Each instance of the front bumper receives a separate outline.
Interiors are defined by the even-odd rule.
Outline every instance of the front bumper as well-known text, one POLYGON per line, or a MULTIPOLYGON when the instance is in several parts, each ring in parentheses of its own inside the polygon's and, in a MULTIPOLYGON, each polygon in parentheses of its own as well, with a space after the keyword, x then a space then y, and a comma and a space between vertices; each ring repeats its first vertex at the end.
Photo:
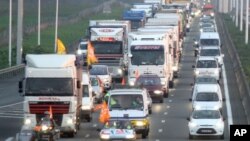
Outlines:
POLYGON ((219 136, 224 134, 224 128, 215 128, 209 127, 207 128, 203 127, 200 127, 196 128, 189 128, 189 131, 190 135, 201 136, 219 136))

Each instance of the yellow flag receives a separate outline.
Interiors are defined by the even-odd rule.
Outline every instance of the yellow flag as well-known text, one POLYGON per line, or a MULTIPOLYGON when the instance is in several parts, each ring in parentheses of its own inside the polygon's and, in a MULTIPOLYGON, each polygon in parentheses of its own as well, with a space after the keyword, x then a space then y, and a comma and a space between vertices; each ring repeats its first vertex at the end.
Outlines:
POLYGON ((57 54, 66 54, 66 49, 64 45, 60 39, 58 37, 57 42, 57 54))
POLYGON ((98 62, 98 61, 94 53, 94 48, 90 42, 88 42, 87 53, 87 64, 90 65, 98 62))

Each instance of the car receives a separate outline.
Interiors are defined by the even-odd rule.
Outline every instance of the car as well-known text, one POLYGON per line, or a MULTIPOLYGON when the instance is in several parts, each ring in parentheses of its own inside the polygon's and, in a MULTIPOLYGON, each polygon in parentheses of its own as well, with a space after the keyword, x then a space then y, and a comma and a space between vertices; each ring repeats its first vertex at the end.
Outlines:
POLYGON ((87 55, 87 51, 88 41, 83 39, 84 40, 81 40, 77 48, 77 54, 80 55, 81 54, 85 56, 87 55))
POLYGON ((193 91, 197 86, 206 84, 207 85, 218 85, 219 87, 219 81, 216 80, 216 78, 209 76, 197 76, 194 81, 195 82, 190 84, 192 87, 192 93, 193 95, 193 91))
POLYGON ((202 46, 199 50, 199 56, 215 57, 218 61, 219 65, 222 66, 223 64, 224 53, 223 55, 221 52, 221 50, 219 46, 202 46))
POLYGON ((161 103, 163 103, 164 97, 164 95, 167 95, 166 92, 167 94, 166 90, 165 90, 163 85, 161 84, 161 80, 159 76, 155 74, 143 74, 139 76, 136 80, 135 85, 140 85, 148 90, 149 95, 150 95, 153 100, 157 100, 161 103))
POLYGON ((108 91, 109 95, 108 100, 108 105, 109 109, 110 119, 117 119, 124 118, 124 117, 131 121, 131 123, 135 129, 136 134, 141 134, 142 138, 146 138, 148 136, 150 129, 150 119, 148 118, 149 112, 147 93, 146 89, 142 88, 128 88, 124 87, 126 88, 116 88, 112 90, 108 91))
POLYGON ((217 32, 216 29, 217 28, 211 27, 204 27, 200 29, 200 32, 217 32))
POLYGON ((201 76, 210 76, 214 77, 219 81, 221 77, 221 69, 217 59, 213 57, 203 57, 199 56, 196 60, 196 65, 191 66, 194 68, 194 77, 201 76))
POLYGON ((124 120, 120 119, 116 119, 118 120, 111 120, 105 123, 104 127, 100 132, 99 134, 100 138, 101 141, 121 140, 126 141, 132 141, 136 140, 136 134, 134 129, 130 121, 125 119, 124 120))
POLYGON ((193 91, 192 98, 189 100, 192 101, 192 105, 193 109, 200 109, 204 107, 208 107, 212 109, 218 109, 222 112, 223 100, 222 94, 220 86, 216 84, 200 84, 196 86, 193 91))
POLYGON ((95 96, 95 100, 97 103, 101 103, 104 95, 104 88, 102 84, 101 85, 101 80, 96 76, 90 76, 90 80, 92 88, 92 92, 93 92, 95 96))
POLYGON ((189 135, 189 139, 193 139, 196 136, 217 136, 221 139, 224 139, 224 119, 220 111, 220 110, 216 109, 218 110, 213 109, 205 108, 203 109, 194 109, 191 114, 187 119, 189 122, 188 121, 189 135))
POLYGON ((102 85, 103 85, 105 89, 110 89, 111 87, 112 82, 112 78, 107 65, 92 65, 90 71, 90 76, 96 76, 101 79, 102 85))

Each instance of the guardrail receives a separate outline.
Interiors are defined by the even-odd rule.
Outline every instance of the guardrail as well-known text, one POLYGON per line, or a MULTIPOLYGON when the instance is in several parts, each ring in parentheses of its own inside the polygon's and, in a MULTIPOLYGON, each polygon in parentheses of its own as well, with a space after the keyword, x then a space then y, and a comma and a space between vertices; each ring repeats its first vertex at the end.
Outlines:
POLYGON ((14 66, 4 69, 0 70, 0 79, 4 79, 12 77, 22 73, 24 73, 25 64, 21 64, 21 65, 14 66))
MULTIPOLYGON (((245 74, 238 54, 231 37, 227 28, 224 28, 225 35, 224 33, 223 36, 227 36, 226 37, 228 40, 230 45, 228 46, 227 47, 228 52, 230 57, 232 61, 233 67, 234 73, 235 71, 236 80, 237 82, 240 95, 242 104, 243 104, 244 110, 247 117, 247 121, 249 125, 250 123, 250 90, 248 81, 245 79, 247 78, 245 74)), ((226 26, 223 20, 222 21, 222 22, 223 27, 227 27, 226 26)), ((222 19, 223 18, 220 16, 218 17, 222 19)))

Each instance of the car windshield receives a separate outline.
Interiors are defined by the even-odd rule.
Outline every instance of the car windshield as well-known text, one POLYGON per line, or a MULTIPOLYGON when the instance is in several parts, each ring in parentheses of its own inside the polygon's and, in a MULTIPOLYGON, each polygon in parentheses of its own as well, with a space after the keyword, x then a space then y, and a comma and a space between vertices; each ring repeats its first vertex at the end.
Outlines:
POLYGON ((152 77, 148 76, 150 77, 139 77, 137 81, 136 80, 136 85, 161 85, 161 82, 160 77, 155 76, 157 77, 152 77))
POLYGON ((198 93, 196 96, 196 101, 219 101, 219 98, 217 93, 198 93))
POLYGON ((130 109, 143 110, 143 99, 142 95, 137 95, 139 94, 134 95, 132 94, 126 95, 128 94, 123 94, 121 95, 111 95, 109 101, 109 108, 112 109, 119 109, 126 110, 130 109))
POLYGON ((200 42, 201 46, 219 46, 219 40, 217 39, 200 39, 200 42))
POLYGON ((90 70, 90 75, 108 75, 108 71, 107 67, 95 67, 93 66, 90 70))
POLYGON ((218 49, 201 49, 200 52, 200 56, 219 56, 220 54, 220 50, 218 49))
POLYGON ((98 79, 96 78, 91 78, 91 86, 98 86, 98 79))
POLYGON ((104 128, 107 129, 111 129, 109 128, 114 129, 132 129, 132 126, 130 121, 124 120, 119 120, 115 121, 112 121, 106 122, 104 128))
POLYGON ((196 77, 195 82, 196 83, 200 84, 198 83, 202 84, 205 83, 205 84, 209 83, 207 84, 216 84, 217 82, 216 78, 212 77, 196 77))
POLYGON ((217 68, 217 64, 215 60, 200 60, 197 62, 197 66, 195 67, 200 68, 217 68))
POLYGON ((203 23, 201 26, 201 28, 208 27, 214 27, 213 24, 209 23, 203 23))
POLYGON ((192 115, 192 118, 197 119, 219 119, 221 117, 220 112, 221 111, 215 110, 195 110, 192 115))
POLYGON ((80 49, 83 50, 87 50, 87 44, 81 44, 80 42, 80 49))

